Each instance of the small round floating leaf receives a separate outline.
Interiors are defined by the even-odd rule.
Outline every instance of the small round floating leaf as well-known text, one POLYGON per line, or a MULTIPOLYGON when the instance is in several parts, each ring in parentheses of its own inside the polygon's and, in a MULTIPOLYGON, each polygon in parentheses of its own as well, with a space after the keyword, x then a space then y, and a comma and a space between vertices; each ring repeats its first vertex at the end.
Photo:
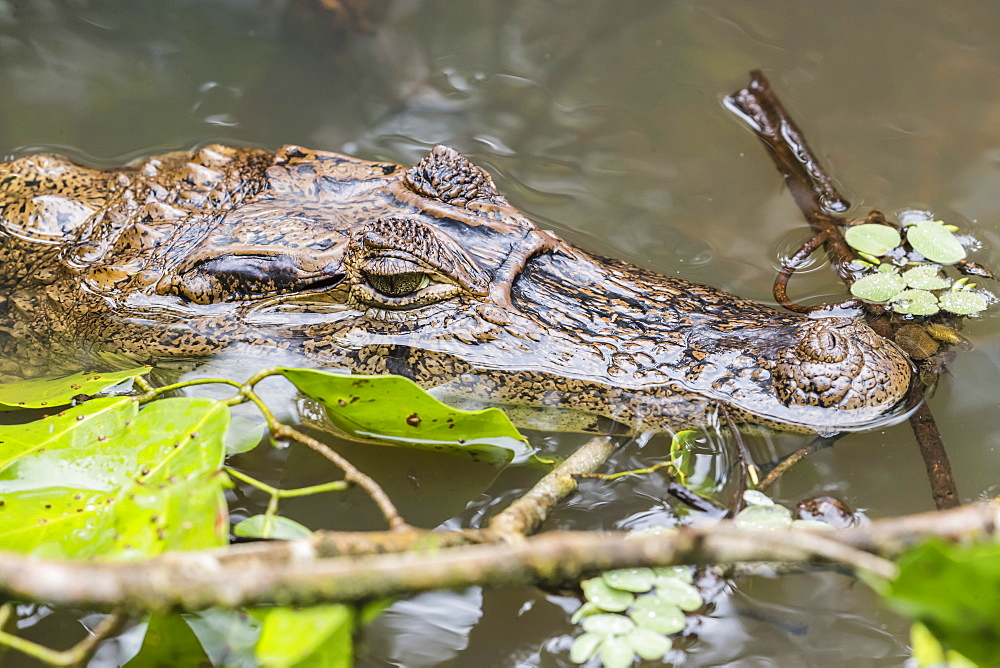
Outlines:
POLYGON ((898 313, 912 315, 922 316, 933 315, 939 311, 938 300, 935 295, 925 290, 908 289, 901 292, 892 299, 893 310, 898 313))
POLYGON ((913 289, 930 290, 935 290, 949 287, 949 280, 941 275, 939 265, 931 264, 921 264, 913 267, 904 272, 902 276, 908 286, 913 289))
POLYGON ((624 615, 606 613, 589 616, 583 619, 582 626, 586 632, 593 633, 605 636, 614 635, 622 635, 628 633, 635 627, 635 622, 624 615))
POLYGON ((971 315, 985 310, 988 306, 988 302, 985 296, 980 293, 964 291, 950 291, 943 293, 940 297, 940 305, 942 309, 958 315, 971 315))
POLYGON ((899 246, 901 242, 900 234, 895 228, 884 225, 874 224, 862 224, 847 228, 845 235, 845 239, 850 246, 861 253, 877 256, 883 255, 893 248, 899 246))
POLYGON ((624 637, 630 644, 635 653, 643 659, 650 661, 660 660, 672 647, 672 640, 667 636, 646 628, 638 627, 624 637))
POLYGON ((927 259, 938 263, 950 265, 958 262, 966 257, 965 249, 952 232, 947 229, 940 221, 921 221, 907 228, 907 240, 913 248, 927 259))
POLYGON ((889 301, 906 287, 906 283, 900 275, 891 273, 878 273, 861 278, 851 286, 851 293, 855 296, 867 301, 880 303, 889 301))
POLYGON ((580 664, 587 662, 595 654, 603 639, 602 635, 591 633, 586 633, 574 639, 570 651, 570 660, 575 663, 580 664))
POLYGON ((679 607, 657 596, 643 596, 638 599, 632 609, 630 616, 637 626, 663 634, 671 634, 681 632, 686 627, 686 617, 679 607))
POLYGON ((593 603, 588 601, 586 601, 578 610, 572 614, 571 621, 573 624, 577 624, 583 618, 592 615, 602 613, 602 609, 593 603))
POLYGON ((740 528, 754 530, 767 530, 784 528, 789 526, 792 520, 791 511, 779 505, 771 506, 749 506, 738 513, 734 519, 735 524, 740 528))
POLYGON ((658 585, 656 595, 662 599, 677 606, 682 610, 687 611, 692 611, 701 607, 704 601, 698 589, 692 585, 681 581, 677 579, 671 579, 663 582, 658 585))
POLYGON ((629 591, 625 591, 611 587, 601 578, 593 578, 582 583, 582 587, 587 600, 603 610, 610 612, 619 612, 627 610, 635 598, 629 591))
POLYGON ((659 567, 653 569, 656 576, 656 583, 658 586, 664 581, 670 579, 674 579, 691 584, 693 581, 693 568, 689 566, 673 566, 671 567, 659 567))
POLYGON ((888 263, 881 263, 877 265, 877 271, 880 273, 896 274, 900 271, 894 264, 888 263))
POLYGON ((749 505, 754 505, 767 506, 774 505, 774 501, 764 493, 757 490, 746 490, 743 495, 743 500, 749 505))
POLYGON ((656 579, 656 575, 651 568, 634 568, 632 569, 622 569, 605 572, 602 576, 603 581, 611 587, 615 589, 638 593, 650 591, 656 579))
POLYGON ((632 665, 634 652, 631 643, 623 638, 619 637, 606 637, 600 645, 599 655, 604 668, 627 668, 632 665))

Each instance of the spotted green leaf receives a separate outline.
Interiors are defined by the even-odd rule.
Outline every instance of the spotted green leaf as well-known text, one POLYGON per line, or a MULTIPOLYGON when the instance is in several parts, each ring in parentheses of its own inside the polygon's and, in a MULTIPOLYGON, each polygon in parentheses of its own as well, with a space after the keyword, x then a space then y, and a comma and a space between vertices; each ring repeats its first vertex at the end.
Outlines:
POLYGON ((399 376, 367 376, 302 369, 284 368, 280 372, 301 391, 323 405, 329 418, 337 427, 354 436, 377 440, 386 444, 469 456, 476 460, 494 463, 522 462, 530 458, 531 448, 503 412, 496 408, 474 411, 456 410, 428 394, 409 379, 399 376))
POLYGON ((625 636, 625 640, 628 641, 635 653, 647 661, 656 661, 662 659, 667 652, 672 648, 672 641, 668 636, 643 627, 638 627, 625 636))
POLYGON ((902 276, 908 287, 915 289, 930 290, 935 290, 949 287, 949 280, 941 275, 939 265, 931 264, 921 264, 913 267, 904 272, 902 276))
POLYGON ((605 611, 612 612, 620 612, 628 609, 634 599, 633 594, 627 591, 611 587, 603 578, 593 578, 582 583, 581 585, 587 600, 605 611))
POLYGON ((891 301, 893 310, 899 313, 904 314, 923 316, 932 315, 939 311, 938 298, 932 293, 925 290, 907 289, 894 296, 891 301))
POLYGON ((966 250, 951 231, 947 229, 941 221, 921 221, 907 228, 907 240, 914 249, 930 261, 947 265, 954 264, 966 257, 966 250))
POLYGON ((299 523, 284 517, 272 515, 255 515, 236 524, 233 528, 233 533, 238 536, 244 537, 288 540, 312 535, 312 531, 299 523))
POLYGON ((649 591, 655 582, 656 578, 654 571, 650 568, 633 568, 631 569, 621 569, 605 572, 602 576, 603 581, 611 587, 615 589, 639 593, 649 591))
POLYGON ((630 616, 635 625, 644 628, 663 634, 673 634, 682 631, 686 624, 686 617, 678 606, 657 596, 643 596, 638 599, 630 612, 630 616))
POLYGON ((883 255, 900 244, 902 240, 898 231, 894 228, 886 225, 874 224, 862 224, 849 227, 845 233, 845 239, 850 246, 859 252, 878 257, 883 255))
POLYGON ((941 308, 952 313, 959 315, 969 315, 983 311, 987 308, 988 302, 985 296, 980 293, 965 291, 947 291, 941 295, 939 299, 941 308))
POLYGON ((94 395, 126 380, 139 377, 149 372, 150 367, 140 367, 123 371, 104 373, 79 373, 55 377, 39 378, 0 384, 0 404, 16 408, 37 408, 56 407, 66 405, 79 395, 94 395))
POLYGON ((900 275, 892 273, 879 273, 866 276, 853 283, 851 287, 851 293, 855 296, 867 301, 880 303, 889 301, 906 287, 906 283, 900 275))
POLYGON ((85 558, 129 558, 154 555, 168 549, 198 549, 227 543, 228 516, 223 491, 229 480, 220 470, 224 456, 223 435, 230 421, 227 405, 206 399, 174 398, 157 401, 140 410, 136 401, 126 396, 92 400, 53 416, 23 425, 0 427, 0 545, 6 549, 52 557, 85 558))

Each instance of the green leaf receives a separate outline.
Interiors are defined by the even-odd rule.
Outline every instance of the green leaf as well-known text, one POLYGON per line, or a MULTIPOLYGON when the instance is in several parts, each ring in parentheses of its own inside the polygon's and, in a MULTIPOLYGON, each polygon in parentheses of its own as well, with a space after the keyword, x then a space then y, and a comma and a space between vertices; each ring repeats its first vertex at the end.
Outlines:
POLYGON ((284 368, 280 372, 301 391, 323 405, 331 421, 343 431, 358 437, 374 439, 393 445, 465 455, 492 463, 522 462, 528 460, 532 451, 526 440, 517 430, 503 412, 495 408, 476 411, 464 411, 450 407, 431 396, 410 380, 399 376, 366 376, 301 369, 284 368))
POLYGON ((240 454, 254 449, 263 439, 267 432, 267 423, 262 419, 252 419, 240 416, 231 416, 231 423, 226 435, 225 446, 227 455, 240 454))
POLYGON ((783 506, 777 505, 769 506, 749 506, 740 511, 734 519, 734 523, 740 528, 752 530, 768 530, 785 528, 791 525, 792 519, 791 511, 783 506))
POLYGON ((917 662, 919 668, 945 667, 950 668, 977 668, 975 664, 954 650, 946 650, 923 624, 916 622, 911 626, 910 643, 912 650, 912 656, 917 662))
POLYGON ((580 583, 587 600, 605 611, 612 612, 620 612, 628 609, 635 597, 629 592, 614 588, 608 585, 606 581, 601 578, 594 578, 580 583))
POLYGON ((123 371, 107 373, 79 373, 56 377, 39 378, 0 384, 0 404, 15 408, 40 408, 64 406, 70 403, 78 395, 94 395, 129 379, 139 377, 149 372, 150 367, 140 367, 123 371))
POLYGON ((661 660, 672 647, 672 641, 669 636, 642 627, 638 627, 625 636, 635 653, 645 660, 652 661, 661 660))
POLYGON ((649 595, 638 598, 630 613, 631 620, 638 626, 663 634, 671 634, 678 633, 686 627, 686 617, 679 607, 657 596, 649 595))
POLYGON ((630 618, 619 614, 603 613, 605 614, 597 614, 585 617, 582 621, 582 626, 586 632, 599 634, 603 636, 616 635, 621 635, 627 633, 633 629, 635 625, 630 618))
POLYGON ((776 504, 772 499, 762 492, 758 490, 746 490, 743 494, 743 499, 747 505, 772 506, 776 504))
POLYGON ((893 227, 877 224, 862 224, 848 227, 845 233, 845 239, 850 246, 859 252, 875 256, 882 256, 890 250, 900 245, 902 240, 898 231, 893 227))
POLYGON ((154 614, 149 619, 141 650, 125 665, 134 667, 151 666, 192 666, 205 665, 209 659, 199 640, 185 621, 179 614, 154 614))
POLYGON ((674 605, 685 611, 692 611, 700 608, 703 604, 703 599, 698 589, 691 584, 687 583, 675 578, 671 579, 666 579, 657 585, 656 596, 674 605))
POLYGON ((625 639, 620 637, 605 637, 602 642, 599 651, 599 655, 604 668, 627 668, 632 665, 634 652, 631 643, 625 639))
POLYGON ((932 540, 908 551, 898 558, 899 576, 887 584, 885 595, 890 604, 898 611, 922 622, 944 645, 957 651, 978 665, 1000 665, 1000 544, 989 542, 961 545, 932 540))
POLYGON ((186 613, 181 616, 197 637, 213 665, 237 668, 256 668, 258 664, 254 654, 254 649, 261 631, 262 623, 257 617, 260 613, 260 608, 247 611, 222 608, 210 608, 196 613, 186 613))
POLYGON ((853 283, 851 287, 851 293, 855 296, 867 301, 880 303, 889 301, 906 287, 906 283, 900 275, 891 273, 879 273, 866 276, 853 283))
POLYGON ((592 633, 585 633, 574 639, 570 651, 570 660, 575 663, 580 664, 587 662, 597 651, 602 642, 604 636, 592 633))
POLYGON ((174 398, 157 401, 140 411, 134 398, 116 397, 93 400, 47 418, 23 425, 0 427, 0 544, 7 549, 53 557, 100 557, 129 558, 152 555, 170 549, 198 549, 227 543, 227 511, 223 491, 229 480, 220 470, 224 454, 222 439, 230 418, 227 405, 207 399, 174 398))
POLYGON ((581 607, 574 612, 571 618, 571 622, 575 624, 579 623, 582 618, 596 614, 600 614, 603 612, 602 608, 591 602, 585 601, 581 607))
POLYGON ((352 637, 355 621, 355 613, 352 607, 344 605, 323 605, 298 609, 276 608, 267 612, 256 648, 256 656, 261 665, 304 668, 350 668, 353 664, 353 648, 352 637))
POLYGON ((914 249, 930 261, 946 265, 955 264, 966 257, 966 250, 951 231, 947 229, 941 221, 921 221, 907 228, 907 240, 914 249))
POLYGON ((939 299, 941 308, 952 313, 959 315, 971 315, 982 311, 986 309, 988 305, 986 297, 980 293, 964 291, 949 291, 942 294, 939 299))
POLYGON ((621 569, 610 571, 603 573, 601 577, 606 584, 615 589, 638 593, 650 591, 656 579, 656 575, 651 568, 632 568, 630 569, 621 569))
POLYGON ((939 311, 938 298, 932 293, 925 290, 907 289, 894 296, 891 301, 893 310, 898 313, 905 314, 922 316, 933 315, 939 311))
POLYGON ((677 472, 679 483, 686 485, 688 479, 694 472, 695 457, 692 451, 700 432, 692 430, 684 430, 674 434, 671 442, 670 451, 671 460, 677 472))
POLYGON ((233 533, 238 536, 244 537, 287 540, 311 536, 313 531, 299 523, 284 517, 272 515, 268 516, 262 515, 255 515, 236 524, 233 528, 233 533))
POLYGON ((947 288, 950 283, 948 279, 941 275, 939 265, 933 264, 921 264, 913 267, 902 273, 902 276, 908 287, 915 289, 928 290, 934 290, 947 288))

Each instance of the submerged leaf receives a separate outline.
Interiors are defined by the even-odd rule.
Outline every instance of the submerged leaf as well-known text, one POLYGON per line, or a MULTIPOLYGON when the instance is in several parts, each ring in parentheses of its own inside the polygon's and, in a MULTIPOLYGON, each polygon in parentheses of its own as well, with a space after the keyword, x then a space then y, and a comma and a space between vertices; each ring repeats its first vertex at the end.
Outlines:
POLYGON ((314 532, 296 521, 280 516, 255 515, 236 524, 233 528, 234 535, 244 537, 287 540, 310 536, 314 532))
POLYGON ((399 376, 366 376, 301 369, 283 368, 281 373, 301 391, 323 405, 331 421, 339 428, 352 435, 376 440, 393 445, 464 455, 493 463, 523 462, 531 455, 531 448, 503 412, 496 408, 474 411, 464 411, 450 407, 431 396, 409 379, 399 376))
POLYGON ((941 221, 921 221, 907 228, 907 240, 914 249, 930 261, 946 265, 955 264, 966 257, 965 249, 952 232, 945 227, 941 221))
POLYGON ((127 380, 142 376, 150 371, 150 367, 140 367, 127 370, 107 373, 78 373, 64 376, 39 378, 0 384, 0 404, 17 408, 41 408, 62 406, 70 403, 79 395, 94 395, 127 380))
POLYGON ((900 275, 893 273, 879 273, 866 276, 853 283, 851 287, 851 293, 855 296, 867 301, 880 303, 889 301, 906 287, 906 283, 900 275))
POLYGON ((321 605, 297 609, 283 607, 268 610, 263 618, 263 625, 256 647, 256 657, 260 664, 266 666, 333 668, 350 668, 353 664, 353 648, 352 635, 355 624, 355 613, 352 607, 345 605, 321 605))
POLYGON ((874 224, 869 223, 848 227, 845 233, 845 239, 850 246, 859 252, 875 256, 882 256, 890 250, 900 245, 902 240, 900 234, 895 228, 886 225, 874 224))

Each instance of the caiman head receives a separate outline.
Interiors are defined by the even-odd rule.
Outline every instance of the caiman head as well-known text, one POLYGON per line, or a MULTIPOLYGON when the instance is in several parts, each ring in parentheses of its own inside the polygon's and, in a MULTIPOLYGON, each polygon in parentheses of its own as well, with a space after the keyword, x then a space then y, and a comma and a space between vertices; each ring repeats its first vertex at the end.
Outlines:
POLYGON ((8 337, 50 345, 56 337, 92 352, 111 350, 153 365, 246 345, 285 349, 319 366, 407 376, 443 395, 517 406, 526 414, 556 408, 575 416, 562 426, 596 430, 599 417, 639 430, 677 429, 697 423, 721 405, 738 421, 822 433, 867 427, 896 413, 912 379, 907 356, 862 323, 848 318, 812 318, 781 312, 727 293, 586 252, 537 227, 506 202, 487 173, 450 148, 439 146, 412 168, 287 146, 275 153, 211 145, 195 153, 172 153, 111 170, 81 167, 53 154, 30 156, 0 166, 0 207, 5 244, 0 251, 6 270, 8 337))

